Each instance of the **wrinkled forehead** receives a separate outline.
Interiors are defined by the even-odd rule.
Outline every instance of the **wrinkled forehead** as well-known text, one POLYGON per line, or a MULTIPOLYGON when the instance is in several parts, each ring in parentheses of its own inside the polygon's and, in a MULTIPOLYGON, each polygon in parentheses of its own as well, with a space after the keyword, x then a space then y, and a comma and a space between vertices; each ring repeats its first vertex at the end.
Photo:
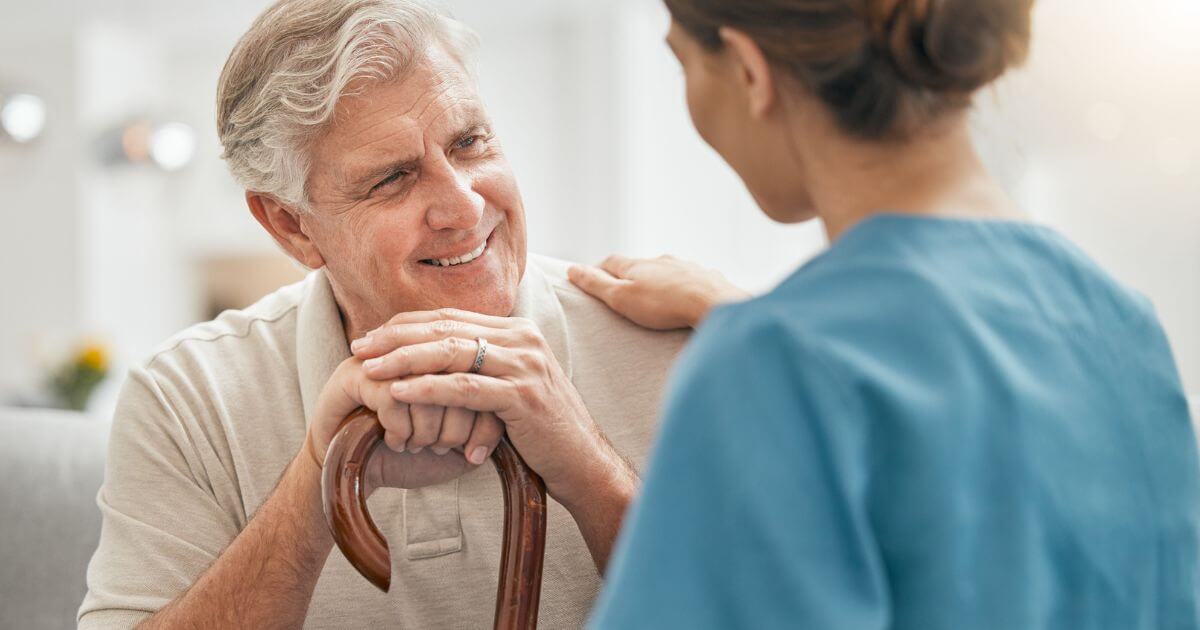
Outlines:
POLYGON ((416 58, 406 72, 390 80, 368 80, 348 87, 346 96, 340 99, 331 122, 313 145, 313 161, 327 167, 339 165, 349 159, 356 161, 380 153, 391 153, 403 147, 411 151, 419 150, 425 141, 442 142, 472 125, 486 120, 486 114, 473 79, 464 66, 436 44, 416 58))

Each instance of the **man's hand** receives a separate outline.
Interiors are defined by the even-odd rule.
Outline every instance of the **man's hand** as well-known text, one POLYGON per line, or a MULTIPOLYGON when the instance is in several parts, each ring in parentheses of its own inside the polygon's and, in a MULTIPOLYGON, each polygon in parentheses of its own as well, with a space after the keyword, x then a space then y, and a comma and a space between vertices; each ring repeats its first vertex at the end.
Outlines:
POLYGON ((598 267, 572 266, 568 273, 570 280, 582 290, 602 301, 617 313, 643 327, 658 330, 666 330, 697 327, 713 308, 721 304, 749 299, 750 295, 727 280, 718 272, 667 255, 652 259, 632 259, 619 256, 610 256, 598 267))
POLYGON ((361 406, 377 413, 385 430, 385 441, 390 450, 380 450, 370 461, 371 468, 367 472, 368 491, 381 487, 419 488, 451 481, 484 462, 503 435, 503 424, 492 414, 434 405, 409 405, 398 401, 391 395, 388 382, 367 378, 360 360, 352 357, 339 366, 326 384, 320 395, 309 432, 313 457, 320 463, 324 462, 328 447, 345 417, 361 406))
POLYGON ((504 423, 509 437, 530 467, 544 478, 549 492, 570 509, 569 502, 586 500, 595 486, 610 483, 637 485, 632 471, 602 436, 574 387, 561 368, 536 326, 528 320, 489 316, 449 309, 401 314, 351 346, 366 375, 387 387, 396 404, 437 405, 493 414, 504 423), (470 373, 479 348, 478 338, 486 339, 489 345, 480 373, 470 373))

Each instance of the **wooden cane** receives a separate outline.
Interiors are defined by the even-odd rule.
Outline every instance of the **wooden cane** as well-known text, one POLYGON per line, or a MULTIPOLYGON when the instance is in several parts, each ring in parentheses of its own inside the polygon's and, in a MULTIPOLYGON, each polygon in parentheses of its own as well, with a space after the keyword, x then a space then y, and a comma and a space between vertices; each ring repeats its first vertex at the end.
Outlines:
MULTIPOLYGON (((547 503, 544 481, 531 471, 505 436, 491 456, 503 485, 504 507, 504 530, 494 625, 497 630, 532 630, 536 628, 542 577, 546 529, 547 503)), ((352 565, 373 584, 386 593, 391 583, 391 566, 388 544, 374 523, 368 511, 365 473, 369 459, 383 443, 384 431, 374 412, 361 408, 347 417, 330 445, 323 470, 322 487, 324 511, 335 542, 352 565)))

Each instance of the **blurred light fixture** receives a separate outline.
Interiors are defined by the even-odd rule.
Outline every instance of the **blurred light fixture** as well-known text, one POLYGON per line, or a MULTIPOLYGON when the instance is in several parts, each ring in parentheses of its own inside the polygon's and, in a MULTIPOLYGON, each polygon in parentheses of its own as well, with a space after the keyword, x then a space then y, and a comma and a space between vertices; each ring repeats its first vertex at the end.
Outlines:
POLYGON ((0 94, 0 136, 21 144, 29 143, 38 137, 44 129, 46 118, 46 109, 44 101, 35 95, 24 93, 15 93, 7 95, 0 94))
POLYGON ((163 170, 170 171, 176 171, 190 163, 195 155, 196 139, 194 131, 186 124, 175 122, 170 122, 161 125, 154 129, 150 138, 150 159, 163 170))
POLYGON ((138 119, 129 122, 101 138, 101 151, 104 162, 111 165, 122 164, 149 165, 168 172, 180 170, 189 164, 195 156, 197 142, 195 132, 189 125, 179 122, 156 122, 146 119, 138 119))

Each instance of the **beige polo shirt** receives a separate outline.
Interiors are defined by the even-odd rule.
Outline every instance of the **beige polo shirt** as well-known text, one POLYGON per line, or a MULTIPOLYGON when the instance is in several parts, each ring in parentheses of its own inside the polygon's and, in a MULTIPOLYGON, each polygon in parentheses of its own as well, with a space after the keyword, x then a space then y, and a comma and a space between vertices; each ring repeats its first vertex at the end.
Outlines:
MULTIPOLYGON (((307 421, 322 388, 338 364, 350 356, 338 310, 327 277, 318 270, 302 282, 279 290, 244 311, 230 312, 178 334, 141 366, 131 370, 114 418, 105 481, 97 499, 104 519, 101 540, 87 572, 88 592, 80 610, 80 628, 130 628, 177 597, 207 569, 265 501, 304 439, 307 421)), ((502 497, 494 467, 482 466, 453 483, 416 490, 380 490, 370 500, 372 514, 391 545, 393 590, 385 595, 359 576, 335 547, 323 570, 308 613, 306 628, 490 628, 492 621, 502 528, 502 497)), ((514 314, 535 321, 595 419, 617 449, 641 467, 652 439, 666 373, 687 335, 646 331, 619 317, 566 281, 564 263, 531 255, 514 314)), ((539 627, 580 628, 601 585, 585 543, 567 510, 551 501, 539 627)))

